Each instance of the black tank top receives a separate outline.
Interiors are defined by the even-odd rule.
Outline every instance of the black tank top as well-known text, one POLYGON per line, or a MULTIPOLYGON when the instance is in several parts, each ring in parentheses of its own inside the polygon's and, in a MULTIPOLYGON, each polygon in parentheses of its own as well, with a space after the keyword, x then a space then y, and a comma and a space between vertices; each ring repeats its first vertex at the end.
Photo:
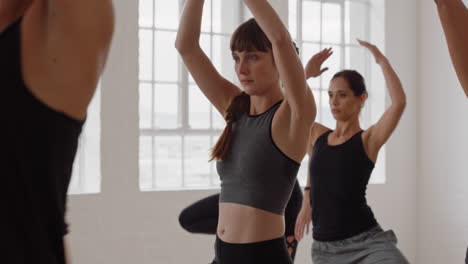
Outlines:
POLYGON ((365 198, 367 185, 374 166, 373 162, 369 159, 364 149, 361 135, 363 131, 356 134, 347 141, 339 145, 334 146, 328 145, 328 136, 333 131, 328 131, 319 137, 315 143, 309 167, 310 171, 311 183, 310 200, 312 208, 313 238, 318 241, 334 241, 346 239, 365 231, 377 225, 374 215, 365 198))
POLYGON ((12 264, 27 263, 45 263, 49 264, 64 263, 63 237, 67 229, 64 218, 66 206, 66 197, 79 137, 84 122, 73 119, 63 113, 53 110, 34 96, 26 86, 22 77, 20 38, 21 20, 0 33, 0 92, 1 96, 0 111, 0 160, 2 195, 2 208, 0 228, 1 239, 6 242, 0 262, 12 264))

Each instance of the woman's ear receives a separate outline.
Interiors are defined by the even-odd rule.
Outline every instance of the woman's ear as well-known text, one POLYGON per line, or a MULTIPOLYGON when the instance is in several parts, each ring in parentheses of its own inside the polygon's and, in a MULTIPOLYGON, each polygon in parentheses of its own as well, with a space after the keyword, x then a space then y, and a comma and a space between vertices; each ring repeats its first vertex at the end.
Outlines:
POLYGON ((361 101, 361 105, 364 106, 368 98, 368 94, 367 93, 363 93, 360 97, 361 101))

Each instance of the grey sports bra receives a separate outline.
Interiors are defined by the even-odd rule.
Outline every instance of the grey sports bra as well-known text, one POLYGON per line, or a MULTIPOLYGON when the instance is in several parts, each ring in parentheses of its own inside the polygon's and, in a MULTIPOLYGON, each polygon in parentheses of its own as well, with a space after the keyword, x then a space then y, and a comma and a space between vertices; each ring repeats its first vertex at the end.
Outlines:
POLYGON ((268 211, 280 215, 284 215, 284 211, 292 192, 300 164, 288 157, 277 147, 272 138, 272 119, 282 102, 281 100, 264 113, 257 115, 250 115, 246 112, 233 124, 232 131, 232 142, 225 159, 217 162, 217 170, 220 176, 221 182, 221 187, 220 202, 233 203, 241 204, 268 211))

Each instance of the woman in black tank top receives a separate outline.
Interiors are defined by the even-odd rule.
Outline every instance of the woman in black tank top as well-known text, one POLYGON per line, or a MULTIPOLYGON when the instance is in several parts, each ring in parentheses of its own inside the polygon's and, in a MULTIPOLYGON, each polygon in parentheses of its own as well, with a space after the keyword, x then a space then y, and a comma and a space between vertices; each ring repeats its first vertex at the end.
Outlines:
MULTIPOLYGON (((69 232, 65 220, 67 193, 78 143, 84 120, 76 118, 80 112, 86 112, 86 98, 92 97, 82 91, 94 92, 90 79, 92 74, 97 81, 100 71, 85 76, 79 71, 71 71, 69 67, 61 68, 58 75, 43 58, 58 55, 67 55, 68 50, 61 44, 64 36, 56 31, 58 21, 48 16, 52 13, 66 11, 73 13, 76 7, 83 7, 85 1, 67 2, 65 7, 63 1, 38 0, 34 1, 8 0, 0 3, 0 79, 1 87, 0 122, 2 126, 0 130, 0 164, 2 179, 0 231, 3 243, 0 259, 0 263, 17 264, 62 264, 66 262, 66 255, 64 245, 64 236, 69 232), (78 74, 83 82, 64 78, 68 74, 78 74), (47 95, 60 93, 63 95, 58 103, 47 95), (54 50, 47 50, 46 56, 41 47, 54 44, 54 50), (29 33, 41 31, 49 32, 42 37, 29 33), (65 85, 57 86, 69 82, 78 83, 77 87, 65 85), (66 108, 73 102, 77 109, 66 108), (47 72, 53 76, 45 76, 40 73, 47 72), (40 87, 45 82, 48 87, 40 87), (29 41, 21 41, 25 37, 29 41), (62 109, 59 105, 65 105, 62 109)), ((78 36, 67 35, 67 41, 74 37, 86 39, 88 45, 80 45, 78 39, 72 53, 80 54, 88 59, 80 59, 80 66, 89 73, 89 68, 98 69, 96 61, 102 62, 102 58, 110 41, 94 45, 88 36, 89 30, 80 30, 74 32, 87 32, 78 36)), ((98 23, 90 23, 100 32, 105 32, 100 24, 113 25, 103 16, 97 16, 87 13, 91 17, 98 17, 98 23)), ((78 27, 79 23, 63 20, 59 25, 69 28, 74 26, 78 27)), ((91 9, 100 13, 106 11, 98 5, 91 9)), ((76 65, 75 61, 63 59, 68 65, 76 65)), ((102 3, 106 1, 95 1, 102 3)))
MULTIPOLYGON (((404 111, 406 103, 406 97, 399 79, 386 57, 375 46, 363 41, 358 41, 361 45, 370 50, 383 72, 392 102, 378 122, 364 131, 360 128, 359 114, 367 98, 367 92, 363 78, 357 71, 347 70, 339 72, 332 78, 328 92, 330 106, 333 116, 336 120, 336 129, 333 131, 316 122, 312 127, 308 152, 310 159, 308 181, 305 194, 310 198, 304 200, 296 226, 296 238, 302 239, 305 227, 308 231, 311 220, 313 225, 313 240, 312 259, 315 264, 330 263, 382 263, 386 261, 393 263, 409 263, 396 246, 396 238, 392 230, 383 232, 366 200, 366 188, 377 158, 378 151, 391 135, 396 127, 404 111)), ((309 62, 306 69, 306 77, 318 77, 324 70, 320 70, 321 64, 332 54, 330 49, 314 56, 309 62)))
POLYGON ((468 36, 466 33, 466 28, 468 28, 468 9, 465 5, 462 0, 435 0, 438 10, 440 20, 443 27, 452 61, 459 80, 468 98, 468 36))

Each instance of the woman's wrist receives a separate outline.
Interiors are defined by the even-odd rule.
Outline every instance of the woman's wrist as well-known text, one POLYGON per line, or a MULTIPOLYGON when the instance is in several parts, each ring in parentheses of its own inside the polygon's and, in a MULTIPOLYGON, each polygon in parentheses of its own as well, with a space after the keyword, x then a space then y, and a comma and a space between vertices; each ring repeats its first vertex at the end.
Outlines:
POLYGON ((381 57, 377 62, 377 65, 378 63, 381 67, 385 67, 390 65, 390 63, 387 57, 383 56, 382 55, 382 59, 381 57))

